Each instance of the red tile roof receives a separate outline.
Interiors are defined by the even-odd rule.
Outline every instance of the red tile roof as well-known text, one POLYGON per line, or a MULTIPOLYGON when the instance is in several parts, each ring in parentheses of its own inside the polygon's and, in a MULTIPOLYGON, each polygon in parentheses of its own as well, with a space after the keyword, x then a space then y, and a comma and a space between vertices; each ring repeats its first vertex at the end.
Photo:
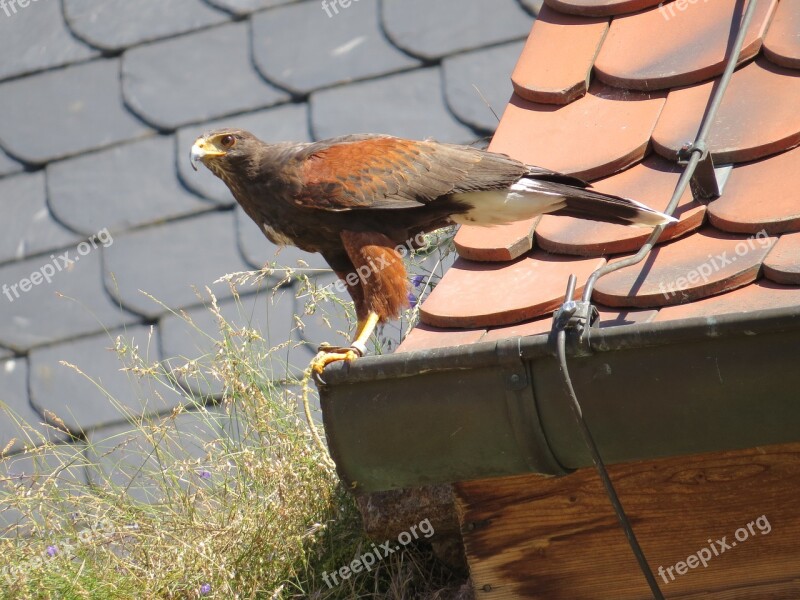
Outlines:
MULTIPOLYGON (((637 199, 657 209, 665 209, 682 170, 676 163, 677 151, 695 137, 741 15, 739 0, 688 3, 651 0, 546 0, 512 76, 515 91, 489 148, 527 162, 590 179, 597 189, 637 199)), ((800 147, 800 109, 800 0, 761 0, 746 40, 742 57, 708 139, 716 165, 733 164, 723 195, 705 206, 686 193, 675 212, 680 222, 668 228, 647 260, 600 278, 593 293, 604 327, 792 306, 800 302, 800 147)), ((546 216, 540 219, 489 229, 463 226, 455 238, 460 257, 420 308, 422 323, 399 348, 404 351, 548 333, 553 310, 561 303, 569 274, 577 275, 579 292, 591 272, 606 260, 614 261, 637 251, 650 230, 584 221, 572 218, 546 216)))

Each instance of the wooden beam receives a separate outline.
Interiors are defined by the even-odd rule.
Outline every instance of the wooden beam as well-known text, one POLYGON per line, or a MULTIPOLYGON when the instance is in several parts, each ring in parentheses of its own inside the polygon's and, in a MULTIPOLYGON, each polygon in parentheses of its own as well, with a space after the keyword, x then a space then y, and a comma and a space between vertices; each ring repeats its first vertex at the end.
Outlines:
MULTIPOLYGON (((690 456, 610 466, 610 474, 642 547, 667 599, 673 600, 797 600, 800 596, 800 443, 730 452, 690 456)), ((476 599, 586 600, 651 600, 651 595, 594 469, 583 469, 565 477, 555 478, 528 475, 456 484, 457 503, 476 599)))

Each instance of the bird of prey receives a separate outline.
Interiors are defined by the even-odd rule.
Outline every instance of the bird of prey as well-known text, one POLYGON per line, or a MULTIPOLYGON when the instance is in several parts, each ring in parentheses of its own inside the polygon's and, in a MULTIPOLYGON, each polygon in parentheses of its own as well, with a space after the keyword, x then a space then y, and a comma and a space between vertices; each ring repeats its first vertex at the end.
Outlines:
POLYGON ((567 215, 599 221, 649 226, 673 222, 672 218, 632 200, 593 191, 586 182, 571 176, 525 164, 506 155, 461 145, 403 139, 386 135, 351 135, 310 143, 265 143, 243 129, 221 129, 198 137, 190 152, 193 167, 199 161, 225 182, 235 198, 271 242, 320 253, 345 285, 354 302, 358 323, 354 341, 349 348, 323 347, 311 365, 318 375, 330 363, 343 360, 349 362, 366 353, 366 343, 378 324, 397 317, 408 304, 408 280, 399 247, 420 235, 452 224, 498 225, 546 214, 567 215))

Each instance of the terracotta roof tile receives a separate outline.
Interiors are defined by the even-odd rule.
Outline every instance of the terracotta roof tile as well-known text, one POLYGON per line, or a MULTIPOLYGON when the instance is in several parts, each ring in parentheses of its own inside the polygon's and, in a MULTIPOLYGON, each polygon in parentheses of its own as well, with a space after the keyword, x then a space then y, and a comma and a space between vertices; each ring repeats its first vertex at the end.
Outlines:
POLYGON ((566 104, 584 95, 589 87, 589 79, 593 64, 608 29, 609 20, 584 18, 564 14, 544 6, 539 14, 512 76, 515 91, 520 97, 533 102, 566 104), (570 51, 553 53, 552 48, 564 48, 570 51))
MULTIPOLYGON (((717 163, 753 160, 788 149, 800 143, 800 112, 797 108, 797 99, 800 95, 800 78, 796 71, 777 66, 764 59, 760 58, 735 72, 711 131, 708 143, 717 163)), ((674 90, 670 93, 665 107, 653 134, 654 148, 665 157, 673 159, 684 144, 695 139, 704 112, 715 86, 713 81, 701 85, 674 90)))
MULTIPOLYGON (((650 234, 652 229, 596 222, 569 217, 544 216, 536 229, 537 244, 546 251, 567 254, 593 256, 637 251, 650 234)), ((638 165, 593 185, 597 190, 637 200, 657 210, 666 210, 680 176, 681 167, 653 154, 638 165)), ((706 207, 693 200, 691 191, 687 188, 674 214, 681 222, 666 229, 659 242, 664 242, 678 237, 702 226, 706 207)))
POLYGON ((618 270, 599 279, 592 298, 610 306, 658 307, 689 302, 744 286, 756 280, 765 257, 777 240, 770 237, 761 236, 748 238, 719 232, 710 227, 698 233, 654 249, 646 260, 636 265, 618 270))
MULTIPOLYGON (((595 63, 595 71, 600 80, 619 87, 643 90, 663 89, 696 83, 721 74, 724 70, 731 34, 731 23, 741 22, 742 4, 739 0, 716 0, 691 4, 675 2, 650 10, 615 19, 595 63), (684 15, 683 10, 692 12, 684 15)), ((740 64, 758 55, 769 22, 778 0, 764 0, 759 3, 742 50, 740 64)))
POLYGON ((771 251, 764 262, 764 276, 777 283, 791 285, 800 285, 800 233, 784 234, 771 251))
POLYGON ((420 308, 421 320, 426 324, 438 327, 480 327, 506 325, 546 314, 556 308, 563 300, 566 282, 564 273, 574 273, 579 281, 578 293, 591 272, 604 264, 605 259, 571 259, 535 251, 529 255, 512 262, 499 265, 473 262, 462 259, 457 260, 420 308))
POLYGON ((717 228, 725 231, 745 233, 756 233, 763 229, 772 234, 800 230, 800 195, 797 190, 800 189, 800 147, 770 158, 736 166, 731 172, 723 195, 709 204, 709 221, 717 228))
POLYGON ((422 324, 412 330, 396 350, 395 353, 409 352, 419 350, 453 346, 473 343, 479 341, 485 333, 485 329, 441 329, 422 324))
POLYGON ((663 0, 544 0, 545 4, 558 10, 565 13, 590 16, 602 16, 617 15, 636 11, 655 6, 663 2, 663 0))
MULTIPOLYGON (((683 168, 675 162, 680 148, 694 140, 717 80, 703 81, 719 75, 742 8, 736 0, 661 3, 657 0, 546 0, 512 76, 516 90, 489 148, 527 162, 593 180, 596 189, 632 198, 660 210, 667 206, 683 168), (608 15, 614 16, 591 74, 589 68, 608 15), (588 92, 582 96, 589 72, 588 92)), ((794 305, 800 301, 800 195, 800 112, 795 108, 800 95, 798 5, 796 0, 765 0, 759 4, 743 57, 711 131, 710 144, 717 166, 731 166, 723 195, 710 203, 694 201, 688 190, 676 208, 680 223, 667 229, 653 253, 643 263, 600 277, 592 299, 601 310, 601 327, 794 305)), ((651 230, 588 222, 566 217, 548 217, 490 229, 463 226, 455 238, 461 256, 420 309, 427 335, 436 337, 436 346, 470 343, 481 328, 489 329, 480 341, 547 333, 570 274, 576 272, 581 282, 606 256, 636 252, 651 230), (471 327, 465 339, 434 327, 471 327), (595 257, 571 261, 568 256, 595 257)))
POLYGON ((769 281, 762 280, 754 284, 720 295, 687 304, 662 308, 654 321, 663 321, 703 317, 714 317, 720 315, 793 307, 800 304, 800 287, 783 286, 769 281))
POLYGON ((651 134, 665 102, 664 93, 647 94, 622 90, 599 84, 593 84, 586 96, 565 106, 557 106, 529 102, 515 95, 506 110, 494 138, 492 150, 509 154, 525 162, 590 179, 606 176, 623 169, 644 158, 647 151, 651 134))
POLYGON ((774 63, 791 68, 800 69, 800 4, 796 1, 784 0, 779 5, 774 18, 764 42, 764 54, 774 63))

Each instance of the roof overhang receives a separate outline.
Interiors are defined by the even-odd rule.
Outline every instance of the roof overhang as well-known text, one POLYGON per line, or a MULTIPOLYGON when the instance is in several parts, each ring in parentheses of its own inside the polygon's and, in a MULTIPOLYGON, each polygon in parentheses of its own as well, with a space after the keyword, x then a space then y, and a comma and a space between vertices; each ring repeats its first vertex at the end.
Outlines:
MULTIPOLYGON (((542 335, 438 349, 362 358, 350 366, 334 365, 325 371, 326 384, 320 388, 322 410, 330 450, 343 480, 360 493, 529 473, 557 475, 592 464, 572 414, 552 344, 542 335)), ((615 463, 800 441, 800 306, 749 313, 592 329, 584 346, 568 348, 569 371, 588 423, 606 462, 615 463)))

